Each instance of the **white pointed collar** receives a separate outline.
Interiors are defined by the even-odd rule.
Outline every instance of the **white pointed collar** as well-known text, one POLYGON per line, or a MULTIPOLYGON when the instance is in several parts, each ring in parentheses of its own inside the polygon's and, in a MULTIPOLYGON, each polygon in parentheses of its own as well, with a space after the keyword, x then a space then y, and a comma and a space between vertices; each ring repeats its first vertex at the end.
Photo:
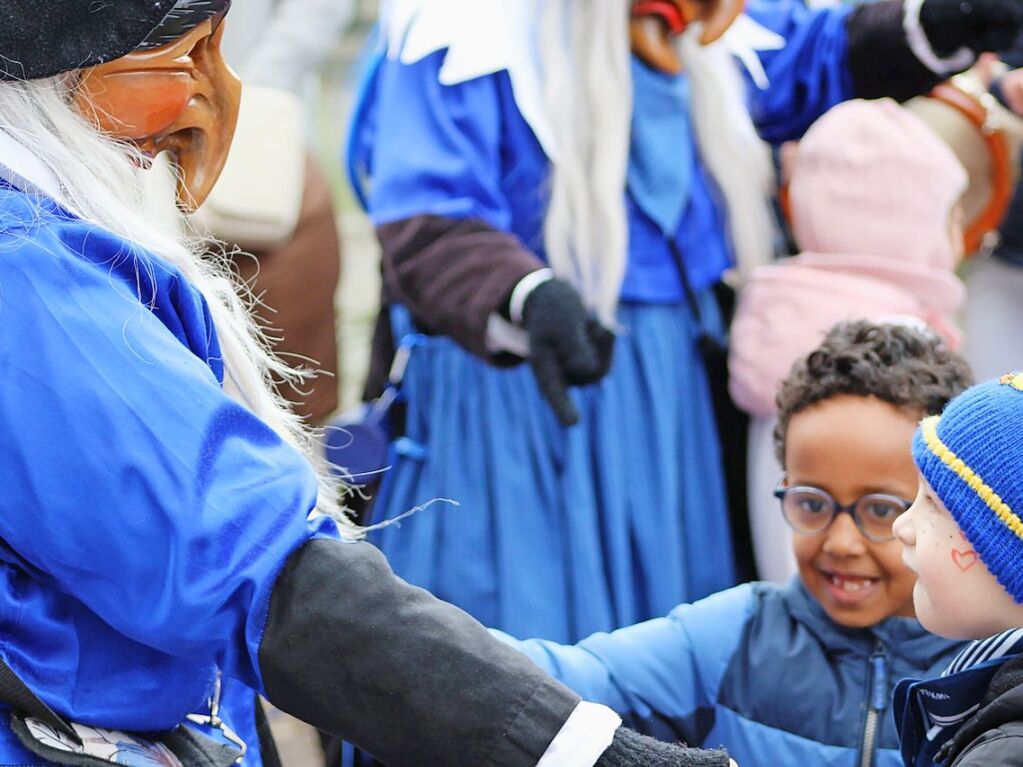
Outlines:
POLYGON ((69 209, 59 179, 53 171, 25 146, 6 132, 0 129, 0 179, 22 191, 47 197, 69 209))
MULTIPOLYGON (((387 56, 411 65, 438 51, 447 50, 438 79, 443 85, 453 85, 502 71, 508 72, 516 104, 549 159, 555 160, 558 152, 543 101, 543 84, 536 42, 536 3, 520 0, 385 0, 381 10, 381 37, 387 56)), ((721 40, 742 64, 758 87, 766 89, 769 80, 756 52, 782 49, 786 40, 746 15, 741 15, 721 40)))

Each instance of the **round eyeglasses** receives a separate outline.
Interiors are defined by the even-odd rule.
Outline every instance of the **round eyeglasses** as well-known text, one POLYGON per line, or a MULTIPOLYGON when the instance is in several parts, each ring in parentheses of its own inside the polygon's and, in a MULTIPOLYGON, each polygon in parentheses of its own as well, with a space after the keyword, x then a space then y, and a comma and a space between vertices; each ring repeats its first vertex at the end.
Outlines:
POLYGON ((784 518, 791 528, 805 534, 819 534, 828 529, 838 514, 846 512, 851 515, 856 526, 867 539, 876 542, 885 542, 895 539, 892 528, 895 519, 911 507, 912 501, 888 494, 876 493, 864 495, 848 506, 842 506, 828 493, 820 488, 809 486, 780 486, 773 493, 780 500, 784 518))

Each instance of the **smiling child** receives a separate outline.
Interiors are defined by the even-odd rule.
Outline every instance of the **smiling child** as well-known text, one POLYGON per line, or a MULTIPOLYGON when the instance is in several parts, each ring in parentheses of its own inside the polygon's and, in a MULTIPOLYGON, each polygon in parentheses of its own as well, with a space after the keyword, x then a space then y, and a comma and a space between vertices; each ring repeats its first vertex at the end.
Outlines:
POLYGON ((1020 427, 1023 422, 1023 374, 1016 373, 973 387, 952 402, 941 416, 925 419, 914 437, 914 456, 921 475, 917 499, 893 528, 904 547, 904 562, 919 575, 913 598, 921 623, 935 633, 958 639, 974 639, 939 677, 923 682, 903 682, 896 692, 896 713, 905 764, 915 767, 943 764, 952 767, 1023 766, 1023 520, 1020 427))
POLYGON ((800 575, 787 585, 748 584, 675 609, 669 616, 589 638, 571 647, 538 640, 513 643, 545 669, 587 698, 613 707, 631 725, 664 740, 682 740, 694 745, 725 746, 742 767, 789 765, 895 767, 902 764, 888 710, 894 683, 902 677, 930 675, 945 667, 961 645, 929 634, 913 616, 914 574, 905 565, 891 525, 911 504, 918 477, 909 448, 919 418, 938 411, 970 382, 968 367, 932 334, 907 327, 856 322, 835 327, 817 350, 796 364, 780 390, 776 444, 785 472, 776 492, 791 533, 800 575))

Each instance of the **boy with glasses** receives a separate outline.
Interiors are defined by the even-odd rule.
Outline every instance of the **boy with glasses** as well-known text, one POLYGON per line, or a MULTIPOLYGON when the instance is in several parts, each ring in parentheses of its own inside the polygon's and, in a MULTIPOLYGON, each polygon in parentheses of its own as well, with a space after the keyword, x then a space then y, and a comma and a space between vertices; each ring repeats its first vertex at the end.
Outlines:
POLYGON ((918 482, 909 445, 920 417, 937 412, 971 382, 968 367, 932 334, 907 327, 856 322, 836 326, 814 352, 795 365, 779 394, 778 453, 786 472, 777 493, 792 533, 800 577, 784 587, 766 583, 748 584, 675 609, 669 616, 565 646, 537 640, 516 643, 530 658, 585 697, 609 705, 633 726, 666 740, 682 740, 695 745, 724 745, 740 765, 902 765, 889 710, 893 687, 902 677, 930 675, 948 663, 960 645, 929 634, 914 618, 912 595, 916 577, 903 563, 891 523, 910 506, 918 482))

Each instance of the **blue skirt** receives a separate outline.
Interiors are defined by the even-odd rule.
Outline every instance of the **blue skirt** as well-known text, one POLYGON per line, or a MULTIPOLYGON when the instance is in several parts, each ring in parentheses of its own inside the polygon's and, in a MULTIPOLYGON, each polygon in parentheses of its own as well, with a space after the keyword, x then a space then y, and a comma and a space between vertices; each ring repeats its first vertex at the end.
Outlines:
MULTIPOLYGON (((401 577, 466 610, 485 624, 519 637, 542 637, 564 643, 664 614, 677 605, 735 585, 735 573, 719 445, 705 372, 696 345, 697 327, 686 305, 622 305, 619 315, 620 328, 612 371, 601 383, 573 391, 582 422, 571 428, 561 427, 540 394, 528 365, 502 371, 477 360, 447 338, 430 337, 414 348, 402 384, 408 407, 405 437, 397 441, 372 513, 378 523, 437 498, 457 500, 457 506, 439 502, 372 536, 401 577)), ((720 318, 709 292, 701 296, 705 323, 710 317, 720 332, 720 318)))

